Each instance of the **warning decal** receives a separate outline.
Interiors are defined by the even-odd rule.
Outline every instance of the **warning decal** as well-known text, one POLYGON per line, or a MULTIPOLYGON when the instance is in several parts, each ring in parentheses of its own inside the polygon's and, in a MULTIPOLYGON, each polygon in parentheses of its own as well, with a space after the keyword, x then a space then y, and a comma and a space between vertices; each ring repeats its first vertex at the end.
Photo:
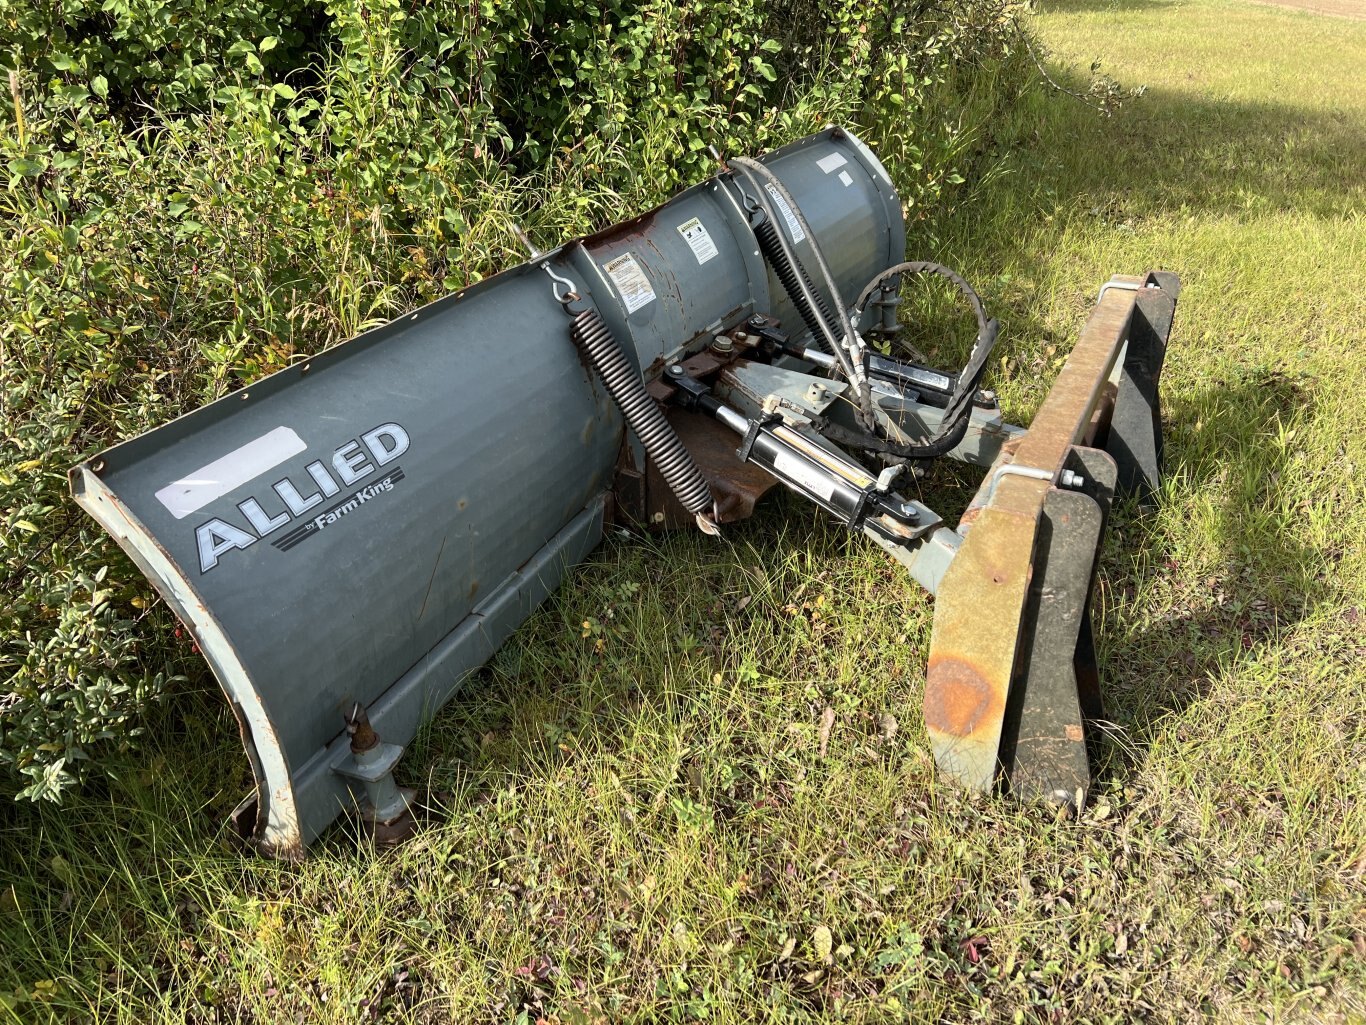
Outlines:
POLYGON ((782 214, 789 230, 789 234, 795 244, 805 240, 806 236, 790 207, 772 183, 766 185, 766 189, 782 214))
POLYGON ((696 216, 680 225, 677 229, 692 250, 699 264, 704 264, 719 254, 718 250, 706 228, 696 216))
POLYGON ((632 254, 628 252, 603 264, 603 269, 615 285, 629 314, 635 312, 657 298, 648 279, 632 254))

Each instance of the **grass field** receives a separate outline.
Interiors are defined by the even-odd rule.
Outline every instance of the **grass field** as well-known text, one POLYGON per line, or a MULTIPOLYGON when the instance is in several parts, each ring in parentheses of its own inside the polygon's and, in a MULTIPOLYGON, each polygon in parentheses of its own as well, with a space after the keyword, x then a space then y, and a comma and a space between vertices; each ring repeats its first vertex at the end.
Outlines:
MULTIPOLYGON (((1035 22, 1057 79, 1075 84, 1094 57, 1125 86, 1147 86, 1109 119, 1060 94, 1036 92, 1021 104, 1016 152, 932 254, 975 280, 1004 323, 1003 362, 991 375, 1013 419, 1026 422, 1062 361, 1099 284, 1113 273, 1172 268, 1185 282, 1165 382, 1169 480, 1157 514, 1118 514, 1104 552, 1098 617, 1111 730, 1093 803, 1078 821, 1056 821, 1006 802, 971 799, 936 781, 919 713, 932 604, 888 560, 793 502, 780 501, 723 538, 612 539, 421 738, 405 761, 408 779, 446 792, 450 814, 401 849, 375 854, 339 836, 300 866, 243 859, 217 824, 248 785, 231 718, 214 692, 183 694, 118 780, 53 807, 5 806, 0 813, 0 1012, 19 1020, 326 1022, 853 1021, 1366 1021, 1366 415, 1366 84, 1366 23, 1226 0, 1073 0, 1051 5, 1035 22)), ((924 498, 952 520, 967 499, 948 469, 927 480, 924 498)))

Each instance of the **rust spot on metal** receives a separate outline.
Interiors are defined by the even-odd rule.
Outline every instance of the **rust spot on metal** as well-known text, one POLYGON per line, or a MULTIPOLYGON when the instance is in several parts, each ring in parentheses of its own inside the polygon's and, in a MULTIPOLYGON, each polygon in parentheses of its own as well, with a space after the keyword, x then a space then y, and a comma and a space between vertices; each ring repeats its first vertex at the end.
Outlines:
POLYGON ((877 517, 878 522, 882 528, 902 537, 909 539, 915 538, 917 534, 916 528, 900 522, 888 515, 884 514, 877 517))
POLYGON ((603 247, 619 242, 632 240, 643 234, 653 225, 658 208, 626 221, 608 227, 600 231, 584 236, 580 240, 585 247, 603 247))
POLYGON ((468 507, 469 503, 468 499, 463 497, 456 502, 457 510, 462 511, 468 507))
POLYGON ((353 754, 363 753, 372 749, 379 744, 379 738, 369 721, 368 714, 365 709, 360 703, 356 702, 347 716, 347 731, 350 736, 350 749, 353 754))
MULTIPOLYGON (((708 348, 684 359, 681 363, 688 376, 700 379, 705 378, 740 359, 740 351, 721 353, 708 348)), ((646 391, 660 403, 666 403, 673 395, 676 389, 670 382, 664 370, 669 361, 662 356, 651 363, 646 373, 647 382, 646 391)))
POLYGON ((472 602, 479 591, 480 585, 478 580, 472 581, 468 590, 468 597, 472 602))
POLYGON ((720 353, 708 348, 694 355, 683 361, 684 369, 693 377, 705 377, 726 366, 738 358, 738 354, 734 352, 726 353, 720 353))
MULTIPOLYGON (((777 484, 777 480, 760 467, 742 462, 736 454, 738 439, 734 432, 709 417, 672 407, 665 414, 710 487, 722 523, 735 522, 750 517, 759 498, 777 484)), ((652 529, 687 529, 694 527, 696 518, 679 504, 651 462, 647 467, 645 520, 652 529)))
POLYGON ((967 661, 955 658, 945 658, 931 663, 927 675, 924 709, 926 723, 931 728, 956 737, 969 737, 985 724, 999 722, 1004 710, 1002 696, 976 667, 967 661))

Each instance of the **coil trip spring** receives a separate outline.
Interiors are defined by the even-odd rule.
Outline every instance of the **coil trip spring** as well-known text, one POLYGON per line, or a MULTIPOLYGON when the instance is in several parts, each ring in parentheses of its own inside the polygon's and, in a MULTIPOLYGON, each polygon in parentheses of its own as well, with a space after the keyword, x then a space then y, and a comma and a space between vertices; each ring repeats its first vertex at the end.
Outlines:
POLYGON ((827 336, 828 325, 834 324, 834 318, 826 303, 824 296, 817 290, 804 269, 795 267, 789 259, 777 236, 777 229, 771 220, 765 218, 753 228, 762 251, 812 335, 817 345, 828 354, 832 354, 827 336), (812 310, 806 300, 800 287, 798 275, 815 298, 817 310, 812 310), (825 327, 817 320, 818 316, 824 320, 825 327))
POLYGON ((596 309, 588 309, 574 316, 570 328, 571 338, 597 371, 631 429, 637 434, 647 454, 684 508, 695 515, 701 529, 715 534, 715 527, 710 518, 714 503, 710 487, 656 402, 647 392, 643 381, 596 309))

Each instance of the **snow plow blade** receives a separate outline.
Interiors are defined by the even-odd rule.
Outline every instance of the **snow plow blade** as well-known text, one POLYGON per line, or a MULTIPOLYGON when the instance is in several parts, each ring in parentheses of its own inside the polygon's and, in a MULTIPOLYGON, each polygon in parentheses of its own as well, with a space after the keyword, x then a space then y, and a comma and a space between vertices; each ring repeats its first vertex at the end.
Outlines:
POLYGON ((357 813, 377 839, 399 839, 414 828, 414 794, 394 781, 404 746, 598 543, 608 522, 646 529, 699 528, 711 535, 748 516, 763 493, 782 484, 886 550, 939 598, 926 696, 927 721, 942 769, 972 788, 993 787, 1007 761, 1015 789, 1085 793, 1072 734, 1098 713, 1086 601, 1100 531, 1115 483, 1151 495, 1159 485, 1156 386, 1177 283, 1164 274, 1113 282, 1029 434, 1004 423, 994 397, 980 386, 998 330, 967 282, 937 263, 906 263, 901 201, 879 160, 853 135, 832 127, 756 160, 733 158, 715 175, 644 215, 567 243, 95 456, 71 470, 72 494, 143 570, 192 635, 232 704, 257 786, 232 817, 240 832, 266 854, 296 858, 343 812, 357 813), (901 287, 926 274, 954 283, 978 320, 971 358, 957 373, 924 366, 896 355, 901 287), (960 534, 893 485, 941 456, 992 468, 960 534), (1029 730, 1058 729, 1068 745, 1038 745, 1012 726, 1015 705, 1029 730))

